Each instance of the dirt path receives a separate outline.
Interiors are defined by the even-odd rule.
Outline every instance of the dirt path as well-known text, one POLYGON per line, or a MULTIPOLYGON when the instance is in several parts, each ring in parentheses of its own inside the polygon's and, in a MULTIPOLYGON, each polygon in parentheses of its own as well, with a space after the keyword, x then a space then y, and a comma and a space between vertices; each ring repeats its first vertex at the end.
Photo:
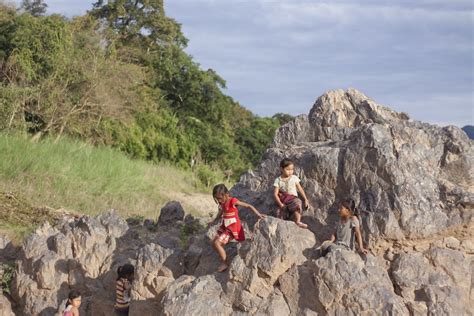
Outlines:
POLYGON ((196 193, 172 192, 167 192, 163 195, 167 196, 170 201, 173 200, 179 201, 183 207, 186 213, 190 213, 194 216, 201 217, 213 217, 217 212, 217 206, 211 195, 212 194, 196 193))

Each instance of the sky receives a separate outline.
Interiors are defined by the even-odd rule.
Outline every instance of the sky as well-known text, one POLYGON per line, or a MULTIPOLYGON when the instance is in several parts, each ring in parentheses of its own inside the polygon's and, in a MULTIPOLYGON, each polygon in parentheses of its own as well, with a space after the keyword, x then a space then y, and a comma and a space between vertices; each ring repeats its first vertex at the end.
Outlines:
MULTIPOLYGON (((327 90, 356 88, 378 103, 409 114, 411 118, 441 125, 474 125, 474 9, 472 0, 356 0, 330 0, 165 0, 166 14, 182 24, 182 30, 190 42, 186 50, 203 69, 212 68, 227 81, 225 93, 256 114, 268 117, 278 112, 293 114, 307 114, 317 98, 327 90)), ((94 1, 76 0, 46 0, 49 13, 60 13, 69 17, 83 14, 94 1)))

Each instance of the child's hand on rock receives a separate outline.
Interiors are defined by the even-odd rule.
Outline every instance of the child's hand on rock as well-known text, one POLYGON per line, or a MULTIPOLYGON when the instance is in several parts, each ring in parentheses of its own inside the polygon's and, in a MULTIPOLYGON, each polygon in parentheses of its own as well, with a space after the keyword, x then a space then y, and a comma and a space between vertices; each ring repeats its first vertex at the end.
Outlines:
POLYGON ((309 202, 307 199, 305 200, 304 201, 304 205, 306 211, 309 207, 310 207, 309 202))
POLYGON ((368 250, 364 248, 360 248, 359 251, 360 252, 366 255, 370 252, 368 250))

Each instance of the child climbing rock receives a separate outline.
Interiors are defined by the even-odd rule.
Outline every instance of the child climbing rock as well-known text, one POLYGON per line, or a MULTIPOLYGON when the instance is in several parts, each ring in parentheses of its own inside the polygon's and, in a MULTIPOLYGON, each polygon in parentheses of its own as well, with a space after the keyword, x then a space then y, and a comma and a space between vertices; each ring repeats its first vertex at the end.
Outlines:
POLYGON ((294 214, 294 220, 297 225, 302 228, 307 228, 307 225, 301 222, 302 210, 303 212, 302 202, 298 197, 298 192, 299 192, 304 201, 304 206, 306 210, 309 206, 309 203, 304 191, 300 183, 300 179, 294 174, 294 164, 292 160, 285 158, 280 163, 280 176, 275 179, 274 184, 274 197, 279 208, 277 216, 282 219, 291 218, 294 214))
POLYGON ((213 189, 213 198, 219 206, 219 211, 215 219, 207 224, 210 226, 216 223, 222 217, 222 223, 216 235, 213 240, 213 246, 220 258, 222 263, 218 268, 218 272, 223 272, 228 268, 228 264, 226 254, 224 247, 230 240, 234 239, 239 242, 241 242, 245 240, 244 230, 238 215, 238 210, 237 206, 241 206, 250 209, 261 219, 265 218, 265 215, 261 214, 256 208, 251 205, 230 196, 228 190, 224 184, 218 184, 213 189))
POLYGON ((122 316, 128 315, 129 313, 130 298, 131 284, 134 278, 134 266, 130 264, 126 264, 119 267, 117 271, 118 277, 116 283, 116 301, 114 309, 115 309, 115 315, 122 316))
POLYGON ((332 235, 330 240, 325 241, 321 246, 322 255, 324 255, 331 251, 338 249, 346 249, 350 250, 355 248, 355 242, 357 241, 358 248, 361 253, 367 254, 369 252, 363 246, 359 219, 355 215, 357 211, 354 199, 348 199, 343 201, 339 205, 339 210, 340 219, 337 224, 335 231, 332 235))

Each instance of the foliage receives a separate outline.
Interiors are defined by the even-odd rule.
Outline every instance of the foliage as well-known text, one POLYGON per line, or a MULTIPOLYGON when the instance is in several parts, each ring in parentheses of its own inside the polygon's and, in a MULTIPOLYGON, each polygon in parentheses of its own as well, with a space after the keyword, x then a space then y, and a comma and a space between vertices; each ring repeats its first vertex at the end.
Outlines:
POLYGON ((15 272, 15 266, 14 262, 3 262, 1 263, 0 264, 0 290, 5 293, 10 294, 11 292, 10 287, 11 289, 11 283, 13 280, 15 272))
MULTIPOLYGON (((112 208, 117 210, 124 217, 139 215, 149 218, 157 218, 160 209, 165 202, 176 198, 176 192, 197 193, 208 192, 208 188, 199 184, 196 176, 189 170, 182 170, 164 162, 154 163, 130 159, 120 152, 109 147, 95 146, 79 141, 75 141, 64 138, 57 142, 50 138, 46 137, 34 143, 22 135, 8 135, 0 132, 0 229, 5 228, 10 230, 11 226, 31 227, 30 223, 35 224, 52 217, 46 209, 30 207, 30 205, 47 205, 55 209, 63 208, 85 214, 93 215, 112 208), (25 199, 4 197, 1 192, 14 192, 19 196, 28 198, 28 204, 25 199), (8 223, 9 227, 2 227, 8 223)), ((183 200, 183 207, 190 212, 200 212, 200 205, 188 204, 183 200)))
POLYGON ((36 16, 40 16, 45 14, 46 12, 47 4, 43 2, 45 1, 39 0, 23 0, 21 6, 24 10, 30 13, 31 15, 36 16))
POLYGON ((124 151, 131 157, 156 162, 169 162, 186 169, 195 168, 199 180, 209 186, 225 177, 237 178, 241 172, 255 165, 270 142, 277 127, 289 118, 282 114, 271 118, 258 118, 224 93, 225 81, 212 69, 203 70, 184 50, 188 42, 182 33, 180 24, 165 15, 163 0, 99 0, 94 4, 89 14, 69 20, 58 15, 37 16, 27 13, 20 13, 0 3, 0 129, 27 132, 35 141, 51 135, 58 142, 63 135, 86 140, 96 145, 108 145, 124 151))

